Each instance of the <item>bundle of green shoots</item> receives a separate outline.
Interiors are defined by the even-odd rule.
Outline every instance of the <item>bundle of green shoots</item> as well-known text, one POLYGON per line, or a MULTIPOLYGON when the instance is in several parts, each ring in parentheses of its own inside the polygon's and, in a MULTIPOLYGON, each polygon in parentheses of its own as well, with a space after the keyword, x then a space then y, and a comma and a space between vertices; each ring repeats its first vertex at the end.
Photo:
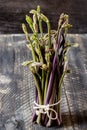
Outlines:
POLYGON ((68 15, 63 13, 61 14, 58 22, 58 26, 57 30, 51 30, 50 22, 48 18, 43 14, 42 14, 40 10, 40 5, 39 7, 38 5, 36 10, 31 10, 30 12, 33 16, 33 18, 30 18, 32 17, 26 15, 26 21, 32 31, 32 33, 30 36, 27 30, 27 28, 25 24, 22 24, 22 28, 24 33, 25 33, 27 41, 28 41, 27 47, 31 50, 32 56, 32 60, 30 61, 26 61, 22 64, 25 66, 28 66, 32 73, 35 81, 36 90, 35 91, 35 101, 34 112, 32 117, 32 121, 38 124, 46 126, 46 127, 54 125, 54 124, 58 126, 60 125, 62 121, 61 118, 60 106, 61 96, 61 89, 63 80, 66 73, 70 71, 67 68, 67 64, 68 62, 67 57, 67 53, 68 49, 72 46, 66 39, 66 35, 68 30, 71 26, 68 22, 68 15), (43 22, 45 22, 47 26, 47 33, 44 33, 43 30, 43 22))

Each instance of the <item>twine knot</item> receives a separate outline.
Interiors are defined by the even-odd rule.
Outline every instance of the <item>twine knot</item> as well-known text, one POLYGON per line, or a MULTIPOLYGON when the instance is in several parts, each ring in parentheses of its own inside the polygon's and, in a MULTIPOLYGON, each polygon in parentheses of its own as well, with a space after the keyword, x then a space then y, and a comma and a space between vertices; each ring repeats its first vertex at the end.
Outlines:
POLYGON ((36 115, 39 115, 39 113, 46 114, 47 114, 48 118, 52 120, 56 120, 58 117, 58 113, 52 108, 50 107, 52 107, 59 104, 61 102, 61 98, 59 101, 53 104, 48 105, 50 104, 44 105, 37 104, 34 100, 34 105, 36 105, 32 108, 36 109, 36 115), (50 116, 49 111, 50 111, 54 112, 55 116, 53 117, 50 116), (38 111, 38 109, 39 109, 39 110, 38 111))

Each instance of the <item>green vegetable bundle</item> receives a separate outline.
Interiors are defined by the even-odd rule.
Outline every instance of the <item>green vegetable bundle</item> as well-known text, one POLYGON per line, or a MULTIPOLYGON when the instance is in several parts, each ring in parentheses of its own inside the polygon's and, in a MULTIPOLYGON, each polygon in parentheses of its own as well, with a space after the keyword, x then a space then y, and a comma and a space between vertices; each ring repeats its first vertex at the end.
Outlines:
POLYGON ((32 33, 30 36, 28 32, 25 24, 22 24, 22 28, 26 36, 26 38, 29 43, 27 46, 31 51, 33 60, 31 61, 26 61, 22 64, 25 66, 27 65, 31 71, 33 75, 35 82, 36 89, 35 92, 34 112, 32 117, 32 121, 38 124, 40 124, 48 127, 54 125, 54 124, 59 126, 61 123, 62 122, 61 117, 60 107, 61 95, 61 88, 64 77, 67 72, 69 72, 68 68, 67 67, 68 60, 67 59, 67 52, 69 48, 72 45, 66 39, 66 35, 68 30, 71 26, 68 22, 68 15, 63 13, 61 14, 58 22, 58 26, 57 30, 51 30, 50 22, 48 18, 43 14, 42 14, 40 10, 40 5, 39 7, 38 5, 36 10, 31 10, 30 12, 33 16, 33 18, 29 17, 31 16, 26 16, 26 21, 32 31, 32 33), (47 33, 44 33, 43 30, 43 22, 45 22, 47 26, 47 33))

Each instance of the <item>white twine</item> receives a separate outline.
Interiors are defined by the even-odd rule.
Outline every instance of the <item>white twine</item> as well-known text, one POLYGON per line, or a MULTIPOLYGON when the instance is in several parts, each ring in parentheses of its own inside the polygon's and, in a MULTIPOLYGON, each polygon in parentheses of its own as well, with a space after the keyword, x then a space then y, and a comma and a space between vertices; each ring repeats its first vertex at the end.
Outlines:
POLYGON ((49 105, 50 104, 45 105, 41 105, 37 104, 34 100, 35 107, 34 105, 33 109, 36 109, 36 115, 40 114, 38 113, 47 114, 48 118, 52 120, 56 120, 58 117, 58 115, 56 111, 52 108, 49 108, 59 104, 60 103, 62 99, 59 100, 59 101, 53 104, 49 105), (51 111, 55 113, 55 117, 51 117, 49 113, 49 111, 51 111), (37 110, 38 109, 40 110, 37 110))

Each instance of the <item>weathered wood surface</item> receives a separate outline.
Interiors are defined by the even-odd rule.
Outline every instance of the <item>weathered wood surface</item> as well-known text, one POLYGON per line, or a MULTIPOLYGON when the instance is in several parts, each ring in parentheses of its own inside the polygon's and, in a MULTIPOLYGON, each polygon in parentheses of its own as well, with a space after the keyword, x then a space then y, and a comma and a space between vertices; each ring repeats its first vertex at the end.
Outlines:
MULTIPOLYGON (((87 33, 87 1, 85 0, 52 0, 0 0, 0 33, 22 33, 21 25, 25 20, 25 14, 29 14, 29 11, 34 8, 35 9, 37 5, 40 5, 43 13, 48 16, 48 17, 51 21, 52 27, 52 29, 56 29, 57 27, 57 23, 59 16, 62 12, 69 14, 70 18, 70 22, 73 26, 73 28, 69 31, 72 33, 87 33)), ((46 27, 45 30, 46 32, 46 27)))
POLYGON ((52 130, 86 130, 87 128, 87 34, 83 35, 69 35, 69 38, 71 42, 75 42, 79 43, 79 47, 70 49, 69 54, 69 65, 72 70, 72 74, 67 74, 67 76, 65 77, 63 86, 62 91, 62 99, 61 108, 63 124, 60 128, 46 128, 35 126, 31 123, 31 119, 33 110, 34 92, 34 84, 32 76, 28 68, 21 65, 22 62, 26 60, 31 59, 31 57, 30 53, 25 46, 26 42, 24 35, 16 34, 18 35, 0 35, 0 130, 52 130))

